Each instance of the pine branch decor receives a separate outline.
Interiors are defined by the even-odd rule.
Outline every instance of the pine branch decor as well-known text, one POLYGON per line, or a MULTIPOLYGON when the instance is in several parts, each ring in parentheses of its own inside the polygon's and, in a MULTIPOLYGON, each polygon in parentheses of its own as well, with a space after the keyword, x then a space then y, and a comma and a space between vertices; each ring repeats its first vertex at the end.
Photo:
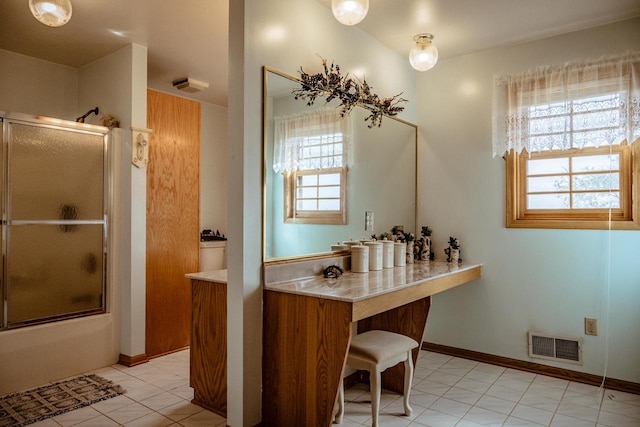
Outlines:
POLYGON ((348 75, 342 76, 339 66, 332 63, 328 67, 326 59, 322 58, 323 72, 308 75, 300 66, 301 88, 291 91, 295 98, 307 101, 308 106, 313 105, 317 98, 325 96, 327 103, 336 98, 340 100, 341 116, 348 115, 355 106, 360 105, 371 112, 365 119, 369 128, 381 126, 383 116, 395 116, 405 108, 399 104, 409 101, 401 97, 402 93, 389 98, 383 98, 372 92, 372 88, 364 79, 361 83, 348 75))

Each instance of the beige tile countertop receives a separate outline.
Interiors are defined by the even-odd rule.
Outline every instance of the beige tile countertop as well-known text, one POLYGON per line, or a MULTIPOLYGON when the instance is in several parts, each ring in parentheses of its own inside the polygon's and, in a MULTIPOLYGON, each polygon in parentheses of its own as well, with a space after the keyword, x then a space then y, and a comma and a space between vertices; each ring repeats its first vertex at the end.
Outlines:
POLYGON ((185 275, 187 278, 197 280, 210 282, 223 284, 227 284, 227 269, 219 270, 205 272, 191 273, 185 275))
POLYGON ((445 289, 439 285, 448 276, 455 276, 471 270, 477 270, 477 277, 480 277, 481 264, 475 264, 466 262, 455 264, 439 261, 418 261, 405 267, 397 267, 364 273, 354 273, 346 270, 341 277, 332 279, 316 276, 266 284, 266 290, 344 301, 354 303, 387 294, 396 292, 419 285, 434 283, 432 292, 426 288, 423 292, 434 294, 445 289))

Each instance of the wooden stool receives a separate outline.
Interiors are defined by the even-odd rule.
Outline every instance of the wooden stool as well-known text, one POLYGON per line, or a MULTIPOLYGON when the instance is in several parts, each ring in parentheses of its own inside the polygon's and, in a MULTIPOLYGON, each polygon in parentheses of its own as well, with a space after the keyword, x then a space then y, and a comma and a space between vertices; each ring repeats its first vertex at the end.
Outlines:
MULTIPOLYGON (((381 373, 388 368, 394 366, 400 362, 404 362, 405 366, 404 393, 404 409, 405 415, 411 415, 412 409, 409 404, 409 396, 412 384, 413 368, 412 350, 419 345, 416 341, 404 335, 382 330, 372 330, 356 335, 352 338, 347 358, 346 364, 356 369, 369 371, 372 408, 372 426, 377 427, 381 390, 381 373)), ((344 386, 342 382, 339 387, 338 404, 338 411, 335 418, 335 424, 341 424, 344 412, 344 386)))

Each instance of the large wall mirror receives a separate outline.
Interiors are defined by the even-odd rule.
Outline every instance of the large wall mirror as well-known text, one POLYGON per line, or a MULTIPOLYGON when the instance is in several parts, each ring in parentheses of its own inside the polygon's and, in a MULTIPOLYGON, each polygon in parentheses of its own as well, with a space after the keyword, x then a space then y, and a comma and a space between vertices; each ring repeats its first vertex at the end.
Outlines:
POLYGON ((293 98, 292 91, 300 87, 299 80, 294 77, 264 66, 263 121, 264 175, 263 213, 264 217, 263 256, 265 262, 294 258, 322 255, 331 252, 331 246, 339 242, 369 238, 374 234, 379 235, 397 225, 402 225, 406 231, 416 233, 416 188, 417 126, 395 118, 384 117, 381 127, 368 128, 364 119, 368 114, 363 107, 355 107, 349 116, 352 139, 349 165, 345 168, 344 193, 346 216, 341 224, 321 224, 298 220, 290 215, 291 181, 285 178, 288 173, 274 170, 275 120, 315 109, 338 106, 335 100, 328 104, 324 99, 317 99, 312 107, 303 100, 293 98), (372 213, 373 221, 365 226, 366 213, 372 213))

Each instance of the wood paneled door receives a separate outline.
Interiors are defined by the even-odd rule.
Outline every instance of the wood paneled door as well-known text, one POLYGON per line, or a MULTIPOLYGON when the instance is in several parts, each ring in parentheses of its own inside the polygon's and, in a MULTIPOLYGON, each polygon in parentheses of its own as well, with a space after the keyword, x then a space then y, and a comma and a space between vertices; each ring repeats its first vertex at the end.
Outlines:
POLYGON ((149 161, 147 175, 146 299, 146 353, 150 358, 190 346, 190 319, 191 315, 190 282, 184 274, 198 272, 199 248, 199 211, 200 135, 201 124, 200 103, 166 94, 149 90, 147 104, 147 127, 153 130, 149 137, 149 161))

